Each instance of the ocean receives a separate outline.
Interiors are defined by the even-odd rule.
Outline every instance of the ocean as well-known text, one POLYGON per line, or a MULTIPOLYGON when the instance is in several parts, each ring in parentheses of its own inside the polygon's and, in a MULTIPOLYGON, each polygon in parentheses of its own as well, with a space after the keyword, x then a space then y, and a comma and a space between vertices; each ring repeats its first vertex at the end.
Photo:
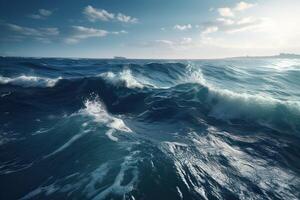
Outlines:
POLYGON ((0 57, 0 199, 122 199, 141 200, 240 199, 300 199, 300 59, 258 58, 240 58, 209 60, 147 60, 27 58, 0 57))

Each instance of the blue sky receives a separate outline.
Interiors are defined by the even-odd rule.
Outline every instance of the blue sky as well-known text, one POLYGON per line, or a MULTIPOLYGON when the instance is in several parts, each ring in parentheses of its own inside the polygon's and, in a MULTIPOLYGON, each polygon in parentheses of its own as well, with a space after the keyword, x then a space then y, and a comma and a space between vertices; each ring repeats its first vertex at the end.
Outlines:
POLYGON ((54 0, 48 1, 28 0, 24 1, 8 0, 0 0, 0 55, 13 56, 58 57, 76 57, 107 58, 115 56, 124 56, 132 58, 213 58, 252 55, 270 55, 282 52, 295 53, 300 53, 300 13, 300 0, 247 0, 243 1, 229 0, 116 0, 103 0, 99 1, 86 0, 78 1, 54 0))

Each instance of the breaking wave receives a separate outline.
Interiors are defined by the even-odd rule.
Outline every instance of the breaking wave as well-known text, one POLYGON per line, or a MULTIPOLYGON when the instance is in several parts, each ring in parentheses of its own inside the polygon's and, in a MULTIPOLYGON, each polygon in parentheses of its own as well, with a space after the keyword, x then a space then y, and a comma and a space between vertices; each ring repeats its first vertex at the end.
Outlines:
POLYGON ((89 99, 84 102, 85 108, 85 109, 81 111, 81 112, 91 116, 94 117, 95 121, 101 123, 102 123, 113 129, 125 132, 132 132, 125 124, 122 119, 110 115, 106 110, 103 104, 100 100, 99 97, 94 97, 94 99, 90 100, 89 99))
POLYGON ((108 72, 101 74, 100 75, 100 76, 109 81, 113 84, 120 85, 125 85, 125 87, 132 88, 143 88, 144 86, 144 84, 136 79, 132 74, 132 72, 128 69, 124 69, 124 70, 116 74, 112 72, 108 72))
POLYGON ((61 79, 62 79, 61 77, 55 78, 47 78, 43 77, 31 76, 22 75, 13 78, 0 76, 0 84, 10 84, 22 86, 27 87, 52 87, 61 79))

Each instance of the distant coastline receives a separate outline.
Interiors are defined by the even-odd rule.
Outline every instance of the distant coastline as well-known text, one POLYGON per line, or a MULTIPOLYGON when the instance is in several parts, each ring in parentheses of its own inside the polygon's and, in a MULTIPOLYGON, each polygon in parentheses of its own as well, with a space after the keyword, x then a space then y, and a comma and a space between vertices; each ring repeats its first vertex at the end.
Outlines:
POLYGON ((296 59, 300 59, 300 55, 298 54, 282 53, 281 53, 277 55, 267 56, 243 56, 235 57, 231 57, 228 59, 236 58, 234 59, 239 58, 244 58, 242 59, 247 58, 253 59, 258 58, 281 58, 296 59))

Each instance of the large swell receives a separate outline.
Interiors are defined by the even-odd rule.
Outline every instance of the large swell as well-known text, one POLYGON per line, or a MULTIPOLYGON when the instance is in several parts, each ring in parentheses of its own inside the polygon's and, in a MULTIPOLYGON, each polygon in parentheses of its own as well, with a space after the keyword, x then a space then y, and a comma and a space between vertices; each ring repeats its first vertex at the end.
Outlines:
POLYGON ((176 199, 299 199, 300 179, 300 59, 237 59, 184 61, 158 60, 124 60, 21 58, 0 58, 0 199, 176 199))

